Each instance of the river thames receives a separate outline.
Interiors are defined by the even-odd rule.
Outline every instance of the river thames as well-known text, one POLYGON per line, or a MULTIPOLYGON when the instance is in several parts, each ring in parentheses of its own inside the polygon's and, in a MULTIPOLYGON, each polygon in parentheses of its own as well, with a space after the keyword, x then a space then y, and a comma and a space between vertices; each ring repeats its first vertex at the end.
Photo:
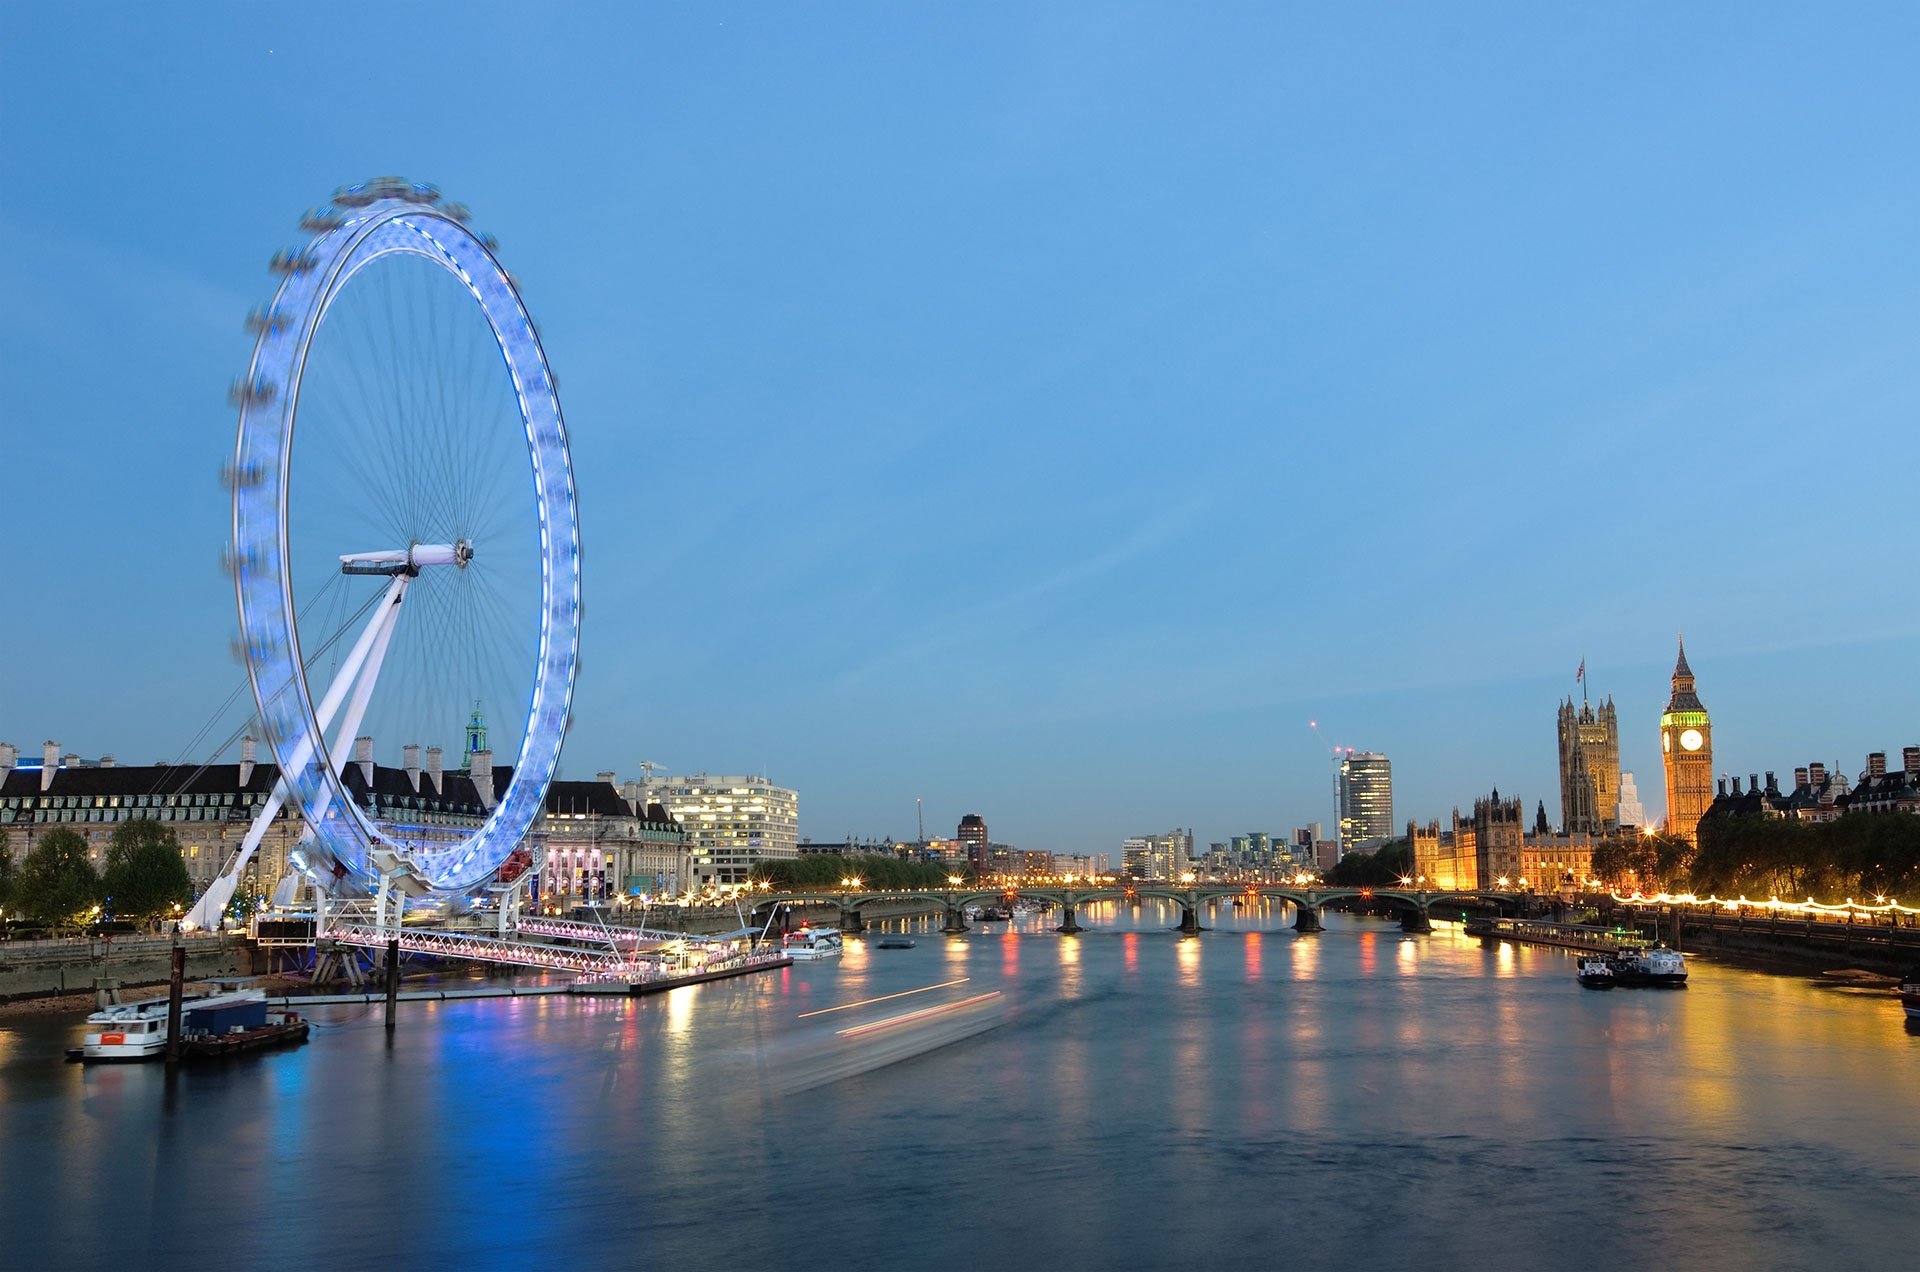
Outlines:
POLYGON ((711 1268, 726 1265, 1328 1268, 1913 1267, 1920 1177, 1920 1045, 1892 996, 1693 959, 1687 991, 1581 991, 1567 951, 1479 944, 1451 925, 1414 937, 1381 920, 1329 916, 1326 933, 1297 937, 1282 916, 1216 910, 1198 939, 1167 932, 1178 913, 1151 905, 1086 909, 1087 934, 1063 939, 1037 914, 951 940, 921 926, 911 950, 852 940, 844 957, 637 1000, 552 998, 404 1004, 390 1045, 377 1008, 324 1008, 304 1049, 167 1075, 161 1067, 84 1068, 59 1061, 80 1031, 71 1017, 0 1020, 0 1267, 182 1266, 711 1268))

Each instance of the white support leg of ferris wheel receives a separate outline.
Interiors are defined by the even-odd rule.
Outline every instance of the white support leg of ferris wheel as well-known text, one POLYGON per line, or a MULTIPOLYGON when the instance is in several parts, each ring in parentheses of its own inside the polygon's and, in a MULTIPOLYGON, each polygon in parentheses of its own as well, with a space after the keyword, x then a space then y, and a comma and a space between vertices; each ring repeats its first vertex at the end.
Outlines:
MULTIPOLYGON (((224 911, 253 856, 287 799, 289 791, 284 774, 276 784, 238 849, 181 922, 186 931, 216 929, 224 911)), ((324 730, 332 721, 348 691, 356 684, 377 641, 385 653, 381 633, 384 628, 390 638, 392 621, 399 598, 404 594, 408 575, 397 574, 374 615, 349 652, 315 713, 319 729, 324 730)), ((314 754, 312 736, 302 738, 294 752, 295 768, 306 765, 314 754)))

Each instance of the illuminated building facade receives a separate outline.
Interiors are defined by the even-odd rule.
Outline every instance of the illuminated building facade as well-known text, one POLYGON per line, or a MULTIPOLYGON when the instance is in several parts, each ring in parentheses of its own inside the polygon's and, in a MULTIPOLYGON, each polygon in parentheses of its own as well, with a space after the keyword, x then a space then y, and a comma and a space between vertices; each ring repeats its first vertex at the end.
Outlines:
POLYGON ((1666 830, 1697 846, 1697 825, 1715 797, 1712 751, 1712 728, 1709 716, 1696 692, 1695 679, 1686 658, 1682 640, 1671 682, 1671 698, 1659 722, 1666 783, 1666 830))
POLYGON ((1489 797, 1476 800, 1469 817, 1454 809, 1449 830, 1436 819, 1425 824, 1409 823, 1407 830, 1417 887, 1430 891, 1483 890, 1550 892, 1582 889, 1591 877, 1594 851, 1609 840, 1607 835, 1524 833, 1521 800, 1503 800, 1495 790, 1489 797))
POLYGON ((1391 839, 1394 831, 1391 763, 1384 754, 1372 752, 1350 752, 1341 759, 1339 770, 1339 851, 1342 856, 1350 852, 1372 848, 1391 839))
POLYGON ((695 871, 705 880, 726 884, 745 883, 755 861, 793 859, 798 857, 797 792, 774 785, 761 776, 710 775, 701 773, 690 776, 655 777, 643 784, 648 797, 661 803, 692 839, 695 855, 695 871))
POLYGON ((1598 835, 1618 824, 1621 780, 1617 718, 1612 699, 1604 699, 1597 710, 1585 700, 1576 706, 1570 697, 1560 704, 1557 729, 1559 750, 1562 830, 1571 834, 1598 835))

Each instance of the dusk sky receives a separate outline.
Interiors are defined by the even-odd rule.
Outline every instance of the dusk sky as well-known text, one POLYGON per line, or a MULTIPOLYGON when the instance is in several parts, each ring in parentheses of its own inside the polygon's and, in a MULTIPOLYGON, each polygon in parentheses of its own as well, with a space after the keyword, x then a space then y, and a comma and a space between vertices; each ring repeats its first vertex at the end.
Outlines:
POLYGON ((0 495, 12 566, 0 608, 0 740, 140 763, 181 758, 238 683, 220 467, 234 445, 226 386, 247 367, 246 312, 273 294, 267 260, 338 184, 389 172, 436 183, 500 240, 561 379, 586 543, 582 670, 562 772, 759 772, 800 792, 802 836, 912 836, 917 796, 933 833, 979 811, 998 840, 1061 852, 1117 852, 1122 836, 1192 826, 1200 842, 1333 819, 1329 747, 1383 750, 1394 762, 1397 820, 1428 819, 1495 787, 1558 813, 1554 713, 1579 664, 1620 709, 1623 759, 1656 817, 1663 801, 1656 727, 1680 630, 1715 725, 1716 768, 1742 774, 1820 759, 1857 774, 1867 751, 1919 743, 1920 600, 1907 575, 1920 378, 1920 10, 1910 5, 739 5, 8 5, 0 65, 0 495))

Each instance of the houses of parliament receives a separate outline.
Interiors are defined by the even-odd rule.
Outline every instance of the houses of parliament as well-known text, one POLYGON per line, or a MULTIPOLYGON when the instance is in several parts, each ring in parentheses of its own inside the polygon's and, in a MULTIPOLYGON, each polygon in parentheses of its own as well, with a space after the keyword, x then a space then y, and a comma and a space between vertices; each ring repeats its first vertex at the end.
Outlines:
MULTIPOLYGON (((1595 705, 1583 697, 1577 704, 1570 695, 1558 705, 1557 724, 1561 816, 1559 830, 1552 829, 1542 800, 1530 831, 1525 824, 1523 801, 1494 793, 1475 800, 1470 815, 1455 809, 1448 829, 1437 819, 1407 827, 1416 872, 1423 886, 1440 890, 1525 888, 1541 892, 1582 885, 1591 877, 1595 849, 1613 838, 1640 834, 1645 817, 1621 773, 1618 716, 1610 695, 1595 705)), ((1671 695, 1660 722, 1668 830, 1694 842, 1699 821, 1713 800, 1711 724, 1681 645, 1671 683, 1671 695)))

